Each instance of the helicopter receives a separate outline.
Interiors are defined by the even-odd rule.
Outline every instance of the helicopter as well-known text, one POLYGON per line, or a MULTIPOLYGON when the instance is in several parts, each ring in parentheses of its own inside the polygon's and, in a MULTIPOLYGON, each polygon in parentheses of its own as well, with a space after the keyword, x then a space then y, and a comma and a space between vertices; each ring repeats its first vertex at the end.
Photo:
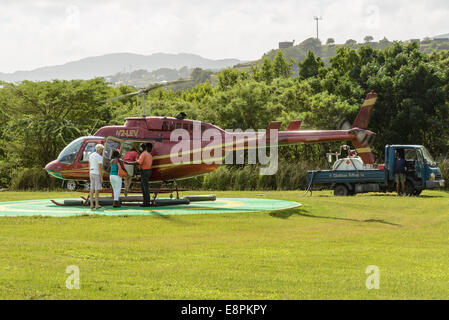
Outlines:
MULTIPOLYGON (((227 155, 237 150, 248 150, 254 147, 254 140, 264 139, 270 146, 274 144, 279 146, 295 144, 306 144, 335 141, 351 141, 365 164, 374 164, 374 158, 369 146, 369 142, 374 133, 367 129, 372 110, 378 95, 373 91, 367 94, 366 98, 355 120, 351 126, 342 130, 300 130, 301 124, 300 120, 291 121, 285 130, 280 132, 282 122, 272 121, 265 130, 252 133, 224 130, 213 124, 185 118, 187 114, 180 112, 176 117, 160 116, 151 116, 151 103, 150 107, 150 116, 146 115, 145 95, 158 88, 191 81, 187 79, 154 84, 144 89, 106 100, 111 101, 136 96, 138 102, 141 97, 142 116, 125 118, 125 123, 121 126, 105 126, 97 130, 93 135, 80 137, 71 142, 64 148, 56 159, 46 165, 45 169, 49 175, 66 181, 68 189, 74 190, 83 186, 87 189, 89 178, 89 154, 95 151, 95 144, 104 144, 103 162, 104 168, 108 166, 113 150, 119 150, 121 156, 133 148, 138 148, 142 145, 150 142, 153 146, 153 160, 151 182, 167 182, 190 178, 209 173, 217 169, 223 162, 227 155), (186 148, 179 148, 180 140, 186 148), (183 161, 177 161, 177 156, 182 156, 183 161)), ((104 171, 104 181, 108 181, 109 175, 104 171)))

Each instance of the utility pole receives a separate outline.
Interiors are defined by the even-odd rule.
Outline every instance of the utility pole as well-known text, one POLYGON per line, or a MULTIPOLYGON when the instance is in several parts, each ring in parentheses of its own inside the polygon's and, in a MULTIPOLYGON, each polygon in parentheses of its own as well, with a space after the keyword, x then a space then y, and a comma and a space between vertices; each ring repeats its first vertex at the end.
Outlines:
POLYGON ((316 30, 317 34, 316 39, 319 40, 319 20, 323 20, 323 18, 321 17, 314 16, 314 18, 312 19, 316 20, 316 30))

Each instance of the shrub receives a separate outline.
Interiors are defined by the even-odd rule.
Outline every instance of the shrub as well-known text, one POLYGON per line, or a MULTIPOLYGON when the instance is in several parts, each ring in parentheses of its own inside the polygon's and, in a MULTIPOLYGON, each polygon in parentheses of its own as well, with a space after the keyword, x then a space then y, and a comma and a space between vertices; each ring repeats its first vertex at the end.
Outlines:
POLYGON ((445 188, 448 189, 449 187, 449 182, 448 184, 449 178, 449 157, 447 156, 443 158, 439 161, 438 165, 441 171, 443 178, 446 182, 446 184, 445 188))
POLYGON ((231 165, 227 166, 225 165, 221 166, 215 171, 206 175, 191 179, 183 180, 179 183, 182 187, 194 190, 233 190, 237 191, 250 190, 294 190, 306 187, 306 175, 308 170, 316 169, 318 167, 307 162, 301 161, 294 163, 284 161, 280 161, 277 173, 274 175, 260 175, 260 165, 235 166, 231 165))
POLYGON ((0 188, 9 188, 10 184, 11 166, 5 161, 0 161, 0 188))
POLYGON ((10 185, 12 190, 31 190, 54 189, 60 187, 62 181, 58 179, 52 179, 43 169, 38 167, 32 168, 19 168, 12 172, 10 185))

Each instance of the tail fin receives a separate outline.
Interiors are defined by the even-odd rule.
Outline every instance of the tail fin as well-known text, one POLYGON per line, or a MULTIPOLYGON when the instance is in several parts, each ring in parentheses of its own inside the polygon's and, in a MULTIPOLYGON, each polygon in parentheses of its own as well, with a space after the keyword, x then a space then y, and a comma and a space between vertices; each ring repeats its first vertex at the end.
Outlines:
POLYGON ((374 90, 369 93, 368 93, 362 106, 353 124, 353 127, 363 129, 367 129, 371 115, 372 110, 377 99, 377 95, 374 91, 374 90))
POLYGON ((370 148, 369 144, 370 136, 368 136, 364 133, 368 126, 372 111, 372 110, 377 99, 377 95, 374 91, 370 91, 372 92, 368 93, 362 106, 353 124, 353 128, 357 128, 362 129, 355 132, 356 138, 351 141, 355 147, 357 152, 365 164, 373 164, 375 160, 370 148))

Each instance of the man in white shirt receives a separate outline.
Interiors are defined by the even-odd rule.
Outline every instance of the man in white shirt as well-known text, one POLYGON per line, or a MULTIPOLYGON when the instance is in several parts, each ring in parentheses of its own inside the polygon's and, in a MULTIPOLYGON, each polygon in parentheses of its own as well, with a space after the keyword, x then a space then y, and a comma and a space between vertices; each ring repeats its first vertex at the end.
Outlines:
POLYGON ((102 188, 103 176, 103 159, 102 155, 104 148, 103 144, 98 144, 94 147, 96 151, 91 153, 89 157, 89 162, 90 184, 90 206, 92 210, 94 209, 93 200, 94 190, 95 192, 96 204, 95 208, 100 210, 104 208, 99 205, 99 192, 102 188))

